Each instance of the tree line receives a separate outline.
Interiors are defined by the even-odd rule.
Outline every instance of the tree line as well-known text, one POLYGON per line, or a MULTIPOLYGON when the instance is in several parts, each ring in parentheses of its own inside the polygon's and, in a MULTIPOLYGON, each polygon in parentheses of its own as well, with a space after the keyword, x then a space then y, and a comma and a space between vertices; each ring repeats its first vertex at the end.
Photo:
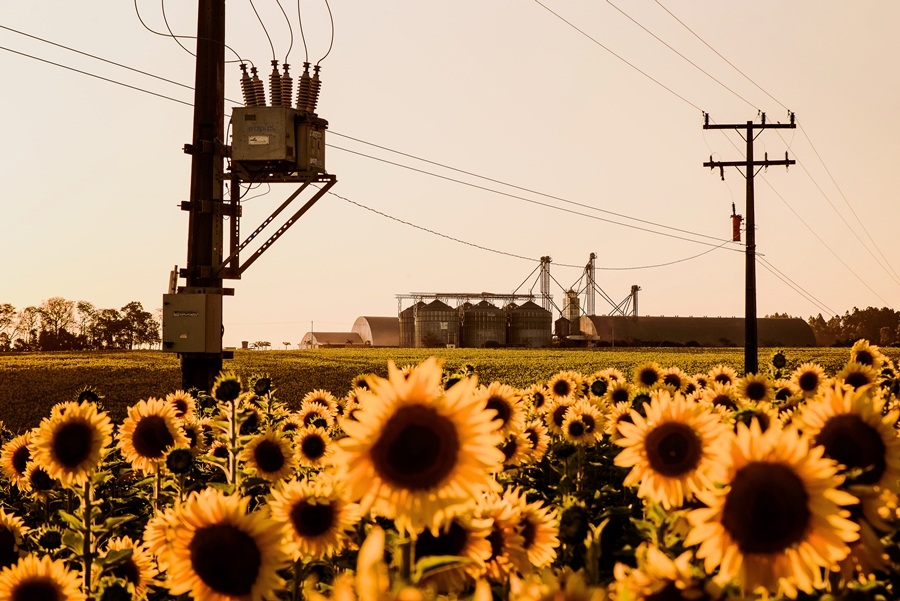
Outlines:
POLYGON ((61 350, 153 348, 161 342, 161 320, 145 310, 140 302, 132 301, 120 309, 110 308, 99 308, 87 301, 74 301, 59 297, 53 297, 43 301, 39 306, 29 306, 19 310, 9 303, 0 303, 0 351, 52 351, 61 350))
MULTIPOLYGON (((851 346, 862 337, 871 343, 882 346, 900 346, 900 312, 887 307, 875 308, 870 306, 862 310, 856 307, 842 315, 835 315, 827 320, 820 314, 807 320, 814 333, 818 346, 851 346)), ((775 313, 765 317, 778 318, 793 318, 786 313, 775 313)))

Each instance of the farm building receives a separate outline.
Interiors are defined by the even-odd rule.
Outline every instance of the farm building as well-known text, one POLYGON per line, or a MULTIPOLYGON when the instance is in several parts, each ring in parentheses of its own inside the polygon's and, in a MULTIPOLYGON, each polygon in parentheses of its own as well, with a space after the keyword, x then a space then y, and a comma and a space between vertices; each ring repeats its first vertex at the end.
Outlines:
POLYGON ((332 348, 355 347, 365 346, 365 342, 357 332, 307 332, 303 337, 299 347, 303 349, 314 348, 332 348))
MULTIPOLYGON (((663 342, 683 344, 696 343, 700 346, 742 346, 744 342, 744 319, 737 317, 716 317, 612 316, 582 316, 579 323, 582 336, 590 340, 607 342, 624 341, 630 344, 638 343, 657 344, 663 342)), ((816 346, 816 340, 811 328, 803 319, 758 318, 758 338, 760 346, 775 346, 798 347, 816 346)))
POLYGON ((359 316, 355 321, 352 327, 352 332, 356 332, 367 346, 378 347, 396 347, 400 346, 400 321, 398 317, 359 316))

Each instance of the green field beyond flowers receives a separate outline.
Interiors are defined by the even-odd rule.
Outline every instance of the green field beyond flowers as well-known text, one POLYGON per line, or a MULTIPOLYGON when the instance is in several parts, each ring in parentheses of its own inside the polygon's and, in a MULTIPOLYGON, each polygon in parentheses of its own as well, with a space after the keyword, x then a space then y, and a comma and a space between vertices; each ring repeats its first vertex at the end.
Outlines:
MULTIPOLYGON (((468 364, 475 367, 480 382, 487 384, 496 380, 519 388, 546 380, 561 370, 572 370, 587 374, 612 366, 630 376, 634 366, 654 360, 664 367, 676 365, 689 374, 705 372, 721 362, 741 371, 744 350, 737 348, 695 349, 635 348, 582 350, 418 349, 391 348, 387 349, 337 349, 294 351, 236 351, 234 360, 226 361, 224 366, 246 379, 256 373, 268 373, 278 385, 278 398, 293 410, 298 409, 302 396, 315 389, 326 389, 339 398, 348 391, 355 376, 364 372, 386 376, 388 359, 400 366, 417 364, 432 355, 442 359, 446 370, 454 371, 468 364)), ((38 425, 55 403, 73 399, 76 391, 85 386, 92 387, 105 397, 104 406, 114 421, 122 421, 127 407, 142 399, 161 397, 181 387, 179 360, 172 354, 155 351, 22 353, 0 353, 0 419, 12 432, 20 432, 38 425)), ((848 361, 849 350, 840 348, 785 349, 788 373, 806 361, 818 362, 832 376, 848 361)), ((765 370, 775 349, 760 349, 760 369, 765 370)), ((900 349, 884 349, 885 354, 896 361, 900 358, 900 349)))

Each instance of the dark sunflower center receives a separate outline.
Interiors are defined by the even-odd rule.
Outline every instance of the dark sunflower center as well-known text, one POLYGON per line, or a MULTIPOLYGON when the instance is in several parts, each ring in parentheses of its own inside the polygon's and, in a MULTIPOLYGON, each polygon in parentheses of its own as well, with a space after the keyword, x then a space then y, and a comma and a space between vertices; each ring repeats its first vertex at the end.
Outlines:
POLYGON ((23 475, 27 468, 27 465, 30 459, 30 452, 27 446, 21 446, 14 451, 11 459, 12 465, 19 475, 23 475))
POLYGON ((465 548, 468 538, 468 531, 454 520, 447 531, 435 536, 427 529, 422 533, 416 541, 415 548, 415 553, 417 558, 432 556, 460 556, 465 548))
POLYGON ((561 379, 554 383, 553 387, 553 391, 555 395, 563 397, 567 396, 571 393, 572 389, 570 382, 564 379, 561 379))
POLYGON ((727 408, 729 410, 733 410, 738 408, 734 400, 728 395, 721 394, 713 398, 712 404, 715 406, 719 406, 727 408))
POLYGON ((486 404, 486 409, 495 411, 496 415, 493 421, 497 421, 501 422, 502 426, 505 426, 511 417, 511 410, 509 404, 506 399, 492 395, 488 400, 486 404))
POLYGON ((492 553, 489 561, 503 554, 504 548, 504 540, 502 531, 494 525, 488 539, 491 545, 491 549, 492 553))
POLYGON ((880 480, 886 468, 886 449, 881 436, 875 428, 866 423, 857 414, 844 414, 831 417, 814 439, 815 444, 824 446, 826 455, 851 470, 856 469, 864 470, 862 474, 854 481, 861 484, 875 484, 880 480))
POLYGON ((615 403, 622 402, 627 402, 629 399, 629 393, 627 389, 619 388, 614 390, 611 396, 611 400, 615 403))
POLYGON ((329 409, 329 405, 326 400, 325 400, 321 398, 316 398, 309 401, 313 404, 315 404, 327 410, 329 409))
POLYGON ((504 455, 504 461, 507 461, 513 457, 517 451, 518 447, 515 437, 507 439, 499 448, 504 455))
POLYGON ((616 421, 617 425, 620 423, 627 423, 634 424, 633 419, 630 413, 625 413, 618 417, 616 421))
POLYGON ((722 384, 728 384, 732 382, 732 379, 730 375, 726 373, 721 373, 715 376, 714 380, 722 384))
POLYGON ((275 442, 268 439, 263 439, 254 450, 254 460, 261 471, 269 473, 273 473, 278 471, 283 467, 286 460, 281 446, 275 442))
POLYGON ((709 595, 702 591, 695 590, 685 591, 679 588, 675 583, 670 581, 660 591, 642 597, 646 601, 707 601, 710 599, 709 595))
POLYGON ((45 470, 41 468, 38 468, 31 471, 30 482, 32 489, 38 492, 45 492, 51 490, 54 485, 54 481, 45 470))
POLYGON ((318 435, 313 434, 304 438, 301 444, 301 450, 304 456, 312 460, 318 460, 323 456, 326 450, 326 442, 318 435))
POLYGON ((644 386, 648 387, 656 383, 659 379, 659 373, 654 369, 643 369, 639 374, 638 380, 644 386))
POLYGON ((214 457, 221 459, 225 459, 229 457, 228 449, 224 446, 219 446, 214 448, 212 453, 214 457))
POLYGON ((538 432, 534 428, 530 428, 525 430, 525 434, 529 440, 532 448, 533 449, 537 447, 539 443, 540 438, 538 432))
POLYGON ((523 537, 523 548, 527 550, 534 544, 536 536, 536 524, 529 519, 526 518, 523 522, 523 526, 521 534, 523 537))
POLYGON ((697 386, 692 382, 688 382, 685 387, 684 392, 688 395, 692 394, 697 391, 697 386))
POLYGON ((563 422, 565 414, 569 407, 567 406, 557 406, 554 410, 552 414, 552 419, 554 423, 557 427, 562 427, 563 422))
POLYGON ((192 568, 202 581, 214 591, 223 595, 238 596, 249 595, 257 579, 262 561, 260 551, 254 538, 232 525, 223 523, 203 527, 196 531, 189 545, 192 568))
POLYGON ((752 382, 747 385, 746 394, 747 398, 756 402, 764 400, 766 397, 766 387, 764 383, 760 382, 752 382))
POLYGON ((177 417, 183 417, 186 413, 188 409, 188 403, 183 399, 176 399, 173 403, 176 410, 177 417))
POLYGON ((4 568, 12 565, 18 562, 19 556, 16 547, 15 534, 7 528, 3 528, 0 532, 0 568, 4 568))
POLYGON ((744 423, 749 428, 754 418, 756 419, 760 427, 761 432, 766 432, 770 425, 770 418, 766 413, 762 412, 749 411, 738 416, 735 425, 735 431, 737 427, 737 423, 744 423))
POLYGON ((731 484, 731 490, 727 493, 723 510, 722 524, 736 542, 741 553, 777 553, 798 542, 804 538, 811 516, 808 504, 809 498, 803 482, 791 468, 779 463, 751 462, 738 471, 731 484))
POLYGON ((534 409, 539 409, 543 407, 546 400, 544 394, 539 392, 535 392, 532 396, 532 400, 534 409))
POLYGON ((663 377, 663 381, 665 384, 673 386, 676 390, 680 389, 682 385, 681 378, 676 374, 667 374, 663 377))
POLYGON ((582 436, 585 432, 585 425, 580 421, 573 421, 569 423, 568 430, 569 435, 575 438, 582 436))
POLYGON ((686 424, 674 422, 665 422, 650 430, 645 439, 645 446, 648 460, 652 468, 657 472, 667 477, 678 477, 696 469, 700 462, 702 451, 702 442, 694 430, 686 424))
POLYGON ((416 490, 425 490, 436 486, 452 473, 457 464, 460 447, 459 435, 455 426, 450 420, 428 407, 420 405, 408 405, 399 409, 384 425, 380 436, 372 448, 371 455, 374 466, 379 475, 392 484, 404 488, 416 490))
POLYGON ((334 507, 326 501, 321 503, 313 504, 304 499, 294 504, 290 512, 291 523, 298 534, 303 537, 313 537, 321 535, 328 531, 334 525, 335 517, 334 507))
POLYGON ((218 384, 215 388, 213 395, 218 401, 229 402, 234 401, 241 394, 241 386, 238 381, 231 379, 226 379, 218 383, 218 384))
POLYGON ((865 365, 869 366, 873 366, 875 362, 875 359, 872 353, 866 350, 861 350, 856 353, 856 362, 865 365))
POLYGON ((606 392, 608 388, 608 384, 605 380, 601 379, 597 379, 592 382, 590 388, 591 393, 595 396, 599 397, 603 396, 606 392))
POLYGON ((285 432, 295 431, 297 428, 297 424, 293 422, 285 422, 282 427, 282 431, 285 432))
POLYGON ((188 446, 193 449, 197 447, 198 441, 198 435, 197 431, 193 428, 184 428, 184 433, 188 440, 188 446))
POLYGON ((775 399, 779 401, 786 401, 792 394, 791 389, 787 387, 783 387, 778 389, 775 395, 775 399))
POLYGON ((806 371, 799 376, 798 381, 798 386, 805 392, 813 392, 818 388, 820 381, 818 374, 813 371, 806 371))
POLYGON ((60 426, 54 437, 53 446, 57 460, 67 468, 71 469, 76 467, 90 457, 93 439, 93 430, 89 423, 82 421, 69 421, 60 426))
POLYGON ((167 448, 174 444, 174 439, 163 416, 155 415, 149 415, 140 419, 136 424, 132 439, 135 450, 140 456, 153 459, 159 458, 163 456, 167 448))
POLYGON ((861 371, 853 371, 845 378, 845 382, 850 385, 855 389, 860 387, 871 383, 871 381, 867 374, 861 371))
POLYGON ((25 581, 20 583, 13 588, 10 598, 11 601, 64 601, 64 597, 60 591, 58 586, 54 581, 47 577, 28 577, 25 581))
POLYGON ((140 572, 132 557, 120 564, 110 569, 109 572, 112 576, 125 580, 135 585, 139 585, 140 576, 140 572))
POLYGON ((246 418, 243 424, 241 424, 240 431, 241 435, 246 435, 256 431, 258 427, 259 423, 259 414, 255 411, 250 411, 246 414, 246 418))
POLYGON ((321 414, 316 411, 310 411, 305 415, 304 420, 304 426, 308 427, 311 425, 318 427, 324 427, 328 423, 321 414))
POLYGON ((587 433, 591 433, 595 430, 596 422, 593 416, 587 414, 583 414, 581 418, 582 423, 584 424, 585 430, 587 433))

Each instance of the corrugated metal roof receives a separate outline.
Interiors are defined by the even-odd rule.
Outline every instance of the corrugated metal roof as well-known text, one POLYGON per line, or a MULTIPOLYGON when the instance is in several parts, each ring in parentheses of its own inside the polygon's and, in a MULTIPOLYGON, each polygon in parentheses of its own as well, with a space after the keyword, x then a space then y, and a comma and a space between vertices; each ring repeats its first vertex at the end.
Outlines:
POLYGON ((365 343, 358 333, 354 332, 308 332, 304 336, 304 340, 311 339, 319 344, 334 345, 364 345, 365 343))
POLYGON ((364 341, 368 341, 373 346, 390 346, 392 347, 400 345, 400 321, 398 317, 367 316, 360 316, 356 320, 353 326, 352 330, 360 335, 364 341))
MULTIPOLYGON (((651 316, 630 317, 616 316, 581 316, 580 325, 581 333, 607 341, 618 340, 652 342, 662 342, 666 341, 679 343, 696 342, 703 346, 742 346, 745 340, 744 319, 739 317, 673 317, 651 316)), ((758 341, 761 346, 790 346, 799 347, 816 345, 815 337, 810 326, 803 319, 758 318, 758 341)))

